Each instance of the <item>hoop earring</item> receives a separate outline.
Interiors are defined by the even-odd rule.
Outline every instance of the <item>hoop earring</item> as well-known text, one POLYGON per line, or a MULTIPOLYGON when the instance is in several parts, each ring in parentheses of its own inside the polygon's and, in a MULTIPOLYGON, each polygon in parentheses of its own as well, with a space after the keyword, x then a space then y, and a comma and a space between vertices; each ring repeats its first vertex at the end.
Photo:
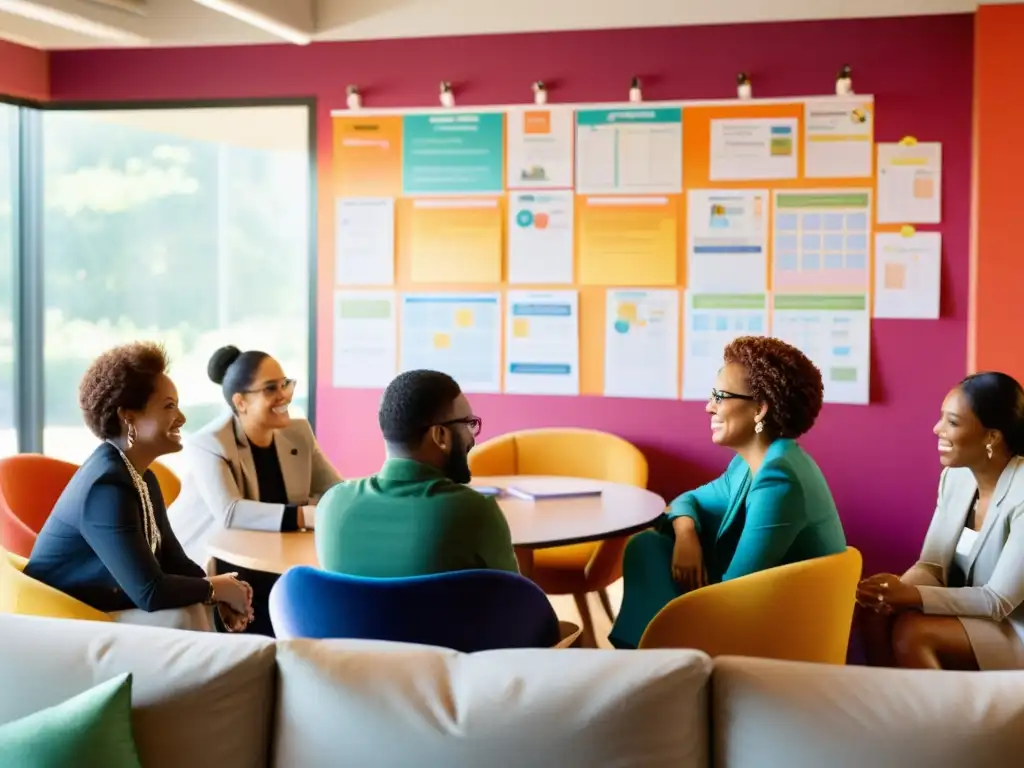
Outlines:
POLYGON ((754 430, 756 434, 760 434, 764 431, 764 426, 763 422, 758 421, 760 422, 756 422, 755 426, 755 430, 754 430))
POLYGON ((986 451, 987 457, 990 461, 993 457, 993 448, 992 444, 987 444, 986 447, 986 451))
POLYGON ((132 448, 136 440, 137 436, 137 432, 135 426, 130 422, 126 422, 127 424, 126 445, 128 449, 132 448))

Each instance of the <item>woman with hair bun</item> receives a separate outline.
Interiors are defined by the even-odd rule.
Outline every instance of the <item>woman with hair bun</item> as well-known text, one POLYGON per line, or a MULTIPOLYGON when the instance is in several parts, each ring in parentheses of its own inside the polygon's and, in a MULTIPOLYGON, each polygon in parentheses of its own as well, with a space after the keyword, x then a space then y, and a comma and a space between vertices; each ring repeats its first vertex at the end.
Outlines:
POLYGON ((221 387, 230 412, 213 420, 185 442, 188 469, 179 497, 169 510, 170 522, 193 560, 207 564, 208 572, 238 571, 253 585, 255 618, 250 632, 273 635, 267 612, 267 601, 276 576, 209 559, 206 544, 214 529, 233 528, 272 532, 311 530, 316 526, 316 505, 323 494, 342 479, 321 451, 307 420, 291 417, 288 411, 295 389, 295 381, 286 376, 279 362, 264 351, 242 351, 232 345, 217 349, 208 363, 208 377, 221 387))
POLYGON ((674 500, 654 530, 635 535, 627 545, 623 561, 624 591, 622 606, 609 640, 618 648, 636 648, 650 620, 673 598, 706 584, 730 580, 773 567, 846 551, 845 535, 828 484, 815 462, 795 441, 812 428, 823 404, 823 385, 820 371, 802 352, 776 338, 738 337, 724 349, 724 363, 707 403, 713 442, 736 452, 723 476, 674 500))
POLYGON ((870 665, 912 668, 971 670, 1024 669, 1024 429, 1024 391, 1017 381, 1004 373, 986 372, 967 376, 944 399, 939 420, 934 428, 942 471, 936 508, 917 563, 901 576, 882 573, 864 580, 858 589, 859 621, 870 665))

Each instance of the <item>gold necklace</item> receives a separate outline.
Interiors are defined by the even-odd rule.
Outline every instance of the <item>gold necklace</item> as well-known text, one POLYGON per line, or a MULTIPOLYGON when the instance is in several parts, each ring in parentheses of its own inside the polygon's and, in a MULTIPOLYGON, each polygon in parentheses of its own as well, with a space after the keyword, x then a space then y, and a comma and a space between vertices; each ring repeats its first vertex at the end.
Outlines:
POLYGON ((143 530, 146 542, 151 551, 155 555, 161 543, 161 535, 155 519, 155 514, 148 487, 144 479, 122 450, 115 445, 128 470, 141 502, 143 513, 143 530))

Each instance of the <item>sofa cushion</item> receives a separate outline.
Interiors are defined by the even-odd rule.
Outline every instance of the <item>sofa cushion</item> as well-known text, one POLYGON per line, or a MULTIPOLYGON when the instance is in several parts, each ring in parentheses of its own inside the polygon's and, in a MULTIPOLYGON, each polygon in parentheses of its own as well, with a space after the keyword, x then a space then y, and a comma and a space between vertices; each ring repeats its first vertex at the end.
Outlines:
POLYGON ((505 650, 466 654, 426 647, 368 642, 299 640, 278 643, 278 701, 272 765, 282 768, 356 766, 475 768, 533 768, 545 765, 705 768, 707 758, 707 685, 711 662, 704 654, 689 651, 505 650))
POLYGON ((23 768, 65 768, 70 765, 79 768, 142 768, 132 735, 131 716, 131 674, 122 674, 89 689, 61 703, 0 726, 0 765, 19 766, 23 768))
POLYGON ((95 622, 7 615, 0 615, 0 723, 12 721, 53 705, 121 673, 132 672, 133 731, 142 762, 148 768, 256 768, 267 765, 274 692, 274 644, 268 639, 95 622))
POLYGON ((901 768, 920 765, 930 768, 999 768, 1020 763, 1024 748, 1024 672, 949 672, 845 667, 722 657, 716 659, 712 680, 713 751, 718 768, 901 768))

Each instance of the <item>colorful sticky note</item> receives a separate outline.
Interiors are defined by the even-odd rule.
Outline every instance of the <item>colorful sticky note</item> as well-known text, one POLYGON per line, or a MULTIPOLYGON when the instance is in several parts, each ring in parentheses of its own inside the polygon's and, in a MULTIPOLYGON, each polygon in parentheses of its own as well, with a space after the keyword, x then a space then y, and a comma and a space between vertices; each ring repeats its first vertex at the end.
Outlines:
POLYGON ((435 349, 448 349, 451 345, 451 338, 449 334, 443 333, 436 333, 433 338, 433 344, 435 349))
POLYGON ((458 328, 471 328, 474 324, 474 315, 472 310, 463 308, 456 311, 455 316, 455 323, 458 328))
POLYGON ((515 318, 513 322, 513 334, 515 338, 528 338, 530 330, 529 320, 526 318, 515 318))

